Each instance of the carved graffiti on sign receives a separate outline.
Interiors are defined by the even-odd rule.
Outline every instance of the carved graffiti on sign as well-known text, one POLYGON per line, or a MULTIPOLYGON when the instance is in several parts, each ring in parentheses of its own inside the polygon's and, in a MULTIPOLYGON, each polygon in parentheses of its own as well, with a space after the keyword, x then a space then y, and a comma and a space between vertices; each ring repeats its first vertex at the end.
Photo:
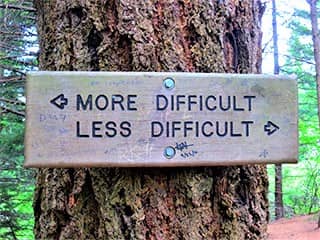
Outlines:
POLYGON ((222 165, 275 162, 295 162, 297 158, 297 94, 296 83, 294 79, 274 76, 182 73, 119 73, 101 72, 97 73, 83 72, 36 72, 28 76, 27 93, 26 166, 37 167, 53 166, 62 167, 93 166, 177 166, 222 165))

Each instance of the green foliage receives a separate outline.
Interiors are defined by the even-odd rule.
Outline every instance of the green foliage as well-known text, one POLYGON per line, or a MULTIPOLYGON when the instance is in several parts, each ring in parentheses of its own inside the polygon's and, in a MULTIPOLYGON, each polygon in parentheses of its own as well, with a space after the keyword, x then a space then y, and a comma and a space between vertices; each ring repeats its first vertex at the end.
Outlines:
MULTIPOLYGON (((287 57, 285 66, 280 70, 287 74, 294 74, 298 77, 299 113, 299 163, 296 165, 283 165, 283 199, 285 207, 285 213, 287 217, 293 214, 307 214, 319 210, 320 204, 320 135, 318 113, 317 91, 316 90, 315 70, 311 32, 310 17, 309 11, 295 10, 293 19, 289 25, 292 31, 292 34, 289 40, 289 56, 287 57)), ((270 192, 269 197, 271 201, 271 207, 274 203, 274 171, 272 167, 268 167, 270 183, 270 192)))
MULTIPOLYGON (((22 167, 24 159, 23 155, 24 145, 24 112, 25 108, 24 97, 24 80, 26 71, 32 69, 36 66, 37 62, 34 55, 29 50, 36 42, 34 35, 34 13, 28 11, 5 8, 0 8, 0 30, 2 31, 0 35, 0 239, 33 239, 33 221, 32 198, 34 186, 34 173, 30 170, 26 170, 22 167)), ((2 4, 16 5, 26 7, 32 6, 32 1, 3 1, 2 4)))
POLYGON ((24 123, 21 119, 14 115, 7 115, 2 117, 0 123, 0 200, 0 239, 32 239, 33 214, 32 209, 32 197, 34 185, 32 171, 27 171, 22 167, 23 161, 23 143, 24 123))

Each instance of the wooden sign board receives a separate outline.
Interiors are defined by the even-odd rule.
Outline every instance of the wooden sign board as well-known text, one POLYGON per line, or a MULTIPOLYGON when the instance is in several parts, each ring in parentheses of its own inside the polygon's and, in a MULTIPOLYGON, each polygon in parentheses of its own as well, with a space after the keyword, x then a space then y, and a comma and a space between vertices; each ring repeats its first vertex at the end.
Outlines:
POLYGON ((116 166, 120 167, 151 166, 194 166, 237 165, 259 163, 296 163, 298 154, 297 119, 297 87, 295 79, 281 76, 220 74, 202 73, 159 73, 127 72, 33 72, 27 76, 27 117, 25 141, 25 167, 103 167, 116 166))

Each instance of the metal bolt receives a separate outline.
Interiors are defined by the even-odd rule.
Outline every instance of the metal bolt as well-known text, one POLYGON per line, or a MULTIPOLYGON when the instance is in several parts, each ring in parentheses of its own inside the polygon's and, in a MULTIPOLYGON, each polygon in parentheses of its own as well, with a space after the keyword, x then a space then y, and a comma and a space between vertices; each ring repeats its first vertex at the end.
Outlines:
POLYGON ((174 157, 176 152, 175 149, 171 146, 167 146, 164 150, 164 156, 168 159, 170 159, 174 157))
POLYGON ((163 84, 166 89, 170 89, 169 90, 174 88, 175 86, 175 81, 171 78, 166 78, 165 80, 164 78, 163 84))

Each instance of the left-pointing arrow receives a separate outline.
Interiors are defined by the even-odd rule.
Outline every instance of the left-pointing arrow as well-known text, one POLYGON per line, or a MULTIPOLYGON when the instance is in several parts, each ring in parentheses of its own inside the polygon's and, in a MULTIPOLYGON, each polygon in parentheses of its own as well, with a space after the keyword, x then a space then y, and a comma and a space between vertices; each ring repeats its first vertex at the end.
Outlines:
POLYGON ((64 94, 61 94, 59 95, 51 100, 50 99, 50 103, 54 105, 60 109, 64 109, 65 106, 68 105, 68 100, 69 99, 65 98, 64 94))

